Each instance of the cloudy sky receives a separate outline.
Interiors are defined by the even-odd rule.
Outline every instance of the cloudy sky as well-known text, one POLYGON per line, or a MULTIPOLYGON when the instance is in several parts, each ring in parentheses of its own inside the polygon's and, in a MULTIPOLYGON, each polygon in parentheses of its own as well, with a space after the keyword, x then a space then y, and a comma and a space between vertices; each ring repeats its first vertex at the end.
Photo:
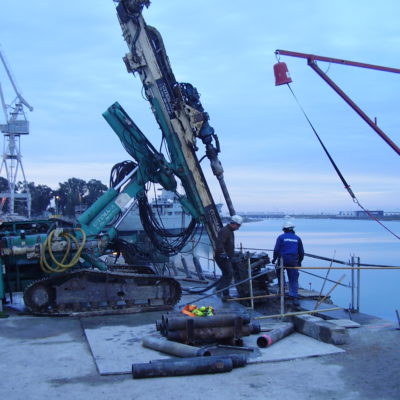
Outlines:
MULTIPOLYGON (((201 100, 220 139, 225 176, 236 210, 300 212, 326 212, 358 209, 343 187, 287 87, 274 85, 273 66, 276 62, 275 49, 282 49, 399 68, 400 30, 398 20, 400 4, 397 0, 339 0, 328 2, 310 0, 277 2, 258 0, 247 2, 236 0, 153 0, 150 8, 144 11, 146 22, 161 31, 177 81, 193 83, 201 94, 201 100)), ((27 180, 55 188, 69 178, 99 179, 107 185, 111 166, 128 158, 118 139, 100 114, 118 100, 157 148, 160 142, 160 133, 147 102, 142 99, 140 79, 127 73, 121 57, 127 52, 112 0, 59 1, 43 0, 0 1, 0 43, 21 92, 35 110, 27 115, 31 125, 30 135, 20 141, 27 180)), ((315 74, 303 59, 280 57, 287 64, 293 80, 292 88, 331 154, 361 203, 367 208, 400 211, 399 156, 315 74)), ((400 145, 399 121, 400 75, 320 62, 320 67, 372 118, 376 117, 379 125, 394 142, 400 145)), ((14 98, 3 68, 0 65, 0 79, 7 102, 14 98)), ((214 178, 209 175, 208 180, 216 201, 222 201, 222 195, 214 178)))

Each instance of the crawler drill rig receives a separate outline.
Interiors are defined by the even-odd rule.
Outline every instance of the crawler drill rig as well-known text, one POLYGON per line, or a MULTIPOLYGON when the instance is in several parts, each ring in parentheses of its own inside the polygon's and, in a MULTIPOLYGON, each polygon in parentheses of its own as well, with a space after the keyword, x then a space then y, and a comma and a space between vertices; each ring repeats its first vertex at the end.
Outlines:
POLYGON ((102 313, 124 313, 167 309, 176 304, 181 295, 180 285, 174 278, 160 274, 148 265, 138 262, 140 255, 133 241, 119 235, 118 226, 137 200, 140 204, 146 202, 145 188, 149 182, 157 183, 165 189, 176 193, 184 210, 192 216, 192 222, 182 235, 179 248, 170 248, 160 232, 145 225, 146 232, 157 250, 168 256, 174 254, 182 248, 198 222, 204 225, 214 249, 217 234, 222 225, 221 220, 197 157, 197 140, 205 145, 205 156, 209 159, 212 170, 219 182, 231 216, 235 213, 224 179, 222 166, 218 157, 220 150, 218 139, 209 122, 209 117, 201 104, 197 90, 191 84, 177 82, 172 71, 161 36, 156 29, 146 24, 142 14, 143 9, 151 3, 147 0, 115 0, 118 17, 129 52, 124 58, 127 70, 140 76, 146 98, 149 102, 168 149, 170 160, 166 159, 162 153, 156 150, 120 105, 116 102, 102 114, 133 159, 113 183, 112 187, 81 215, 74 226, 67 226, 59 221, 37 229, 37 224, 32 224, 29 229, 11 228, 0 233, 1 243, 1 262, 5 274, 0 276, 0 298, 4 297, 4 285, 20 284, 19 278, 27 274, 29 284, 24 290, 24 301, 30 312, 41 315, 94 315, 102 313), (113 267, 104 262, 103 256, 114 251, 121 252, 130 265, 113 267), (177 194, 177 179, 182 185, 186 195, 177 194))

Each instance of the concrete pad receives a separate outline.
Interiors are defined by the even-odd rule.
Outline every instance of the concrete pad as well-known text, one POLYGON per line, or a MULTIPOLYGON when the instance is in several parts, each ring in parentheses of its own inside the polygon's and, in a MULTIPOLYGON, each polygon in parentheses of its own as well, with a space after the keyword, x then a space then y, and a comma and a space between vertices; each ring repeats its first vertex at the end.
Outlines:
POLYGON ((257 358, 249 358, 248 363, 250 364, 290 360, 300 358, 319 356, 344 352, 344 350, 330 344, 324 343, 307 336, 298 333, 294 333, 266 348, 258 348, 256 341, 259 335, 254 335, 244 338, 244 346, 248 346, 255 347, 260 354, 257 358))
POLYGON ((333 319, 328 321, 340 327, 347 328, 359 328, 361 325, 358 323, 349 319, 336 319, 338 320, 333 319))
MULTIPOLYGON (((141 343, 142 338, 149 335, 161 337, 155 328, 155 324, 148 324, 148 325, 128 327, 123 325, 107 326, 100 326, 96 328, 85 328, 84 330, 100 375, 131 374, 132 363, 145 363, 157 359, 165 359, 172 358, 168 355, 148 348, 143 347, 141 343)), ((259 335, 252 335, 244 338, 242 345, 255 348, 254 352, 249 354, 249 364, 276 361, 281 361, 299 358, 317 356, 336 353, 344 351, 334 346, 320 342, 309 337, 295 333, 264 349, 259 349, 256 342, 259 335)))
MULTIPOLYGON (((34 317, 18 317, 0 319, 0 339, 1 343, 0 356, 0 375, 2 379, 0 386, 0 398, 9 400, 26 399, 33 400, 56 399, 63 399, 63 392, 59 387, 65 382, 69 382, 75 378, 82 379, 91 374, 95 373, 95 367, 82 334, 79 321, 75 320, 38 318, 34 317)), ((72 394, 67 390, 65 395, 71 399, 85 398, 85 394, 72 394)))
POLYGON ((170 356, 142 346, 142 338, 151 335, 159 336, 155 328, 155 323, 146 325, 133 327, 129 327, 121 325, 111 326, 104 326, 92 329, 85 328, 84 331, 99 372, 102 375, 125 374, 131 374, 132 363, 145 363, 155 359, 159 359, 170 358, 170 356))

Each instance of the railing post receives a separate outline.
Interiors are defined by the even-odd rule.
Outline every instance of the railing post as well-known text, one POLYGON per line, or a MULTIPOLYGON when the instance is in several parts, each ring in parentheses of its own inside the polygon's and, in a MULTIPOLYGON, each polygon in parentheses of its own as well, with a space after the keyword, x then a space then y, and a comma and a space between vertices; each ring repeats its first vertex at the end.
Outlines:
POLYGON ((361 272, 360 263, 360 257, 351 256, 351 268, 352 266, 351 273, 351 309, 350 311, 354 313, 358 313, 360 308, 360 276, 361 272), (355 269, 357 269, 357 276, 355 276, 355 269), (356 287, 356 294, 355 291, 355 285, 356 287))
POLYGON ((355 286, 354 277, 354 262, 355 257, 353 256, 351 256, 351 307, 350 311, 353 312, 355 311, 354 304, 355 300, 354 299, 355 296, 354 291, 354 284, 355 286))
POLYGON ((280 319, 283 319, 284 311, 284 299, 285 291, 284 287, 285 283, 285 279, 283 263, 282 258, 280 258, 278 264, 280 268, 279 267, 280 281, 280 289, 279 287, 280 295, 280 311, 281 315, 282 315, 280 319))
POLYGON ((357 303, 356 312, 359 312, 360 310, 360 280, 361 274, 360 261, 360 257, 356 257, 357 261, 357 268, 358 266, 357 273, 357 303))
POLYGON ((250 259, 250 255, 251 254, 247 253, 248 267, 248 278, 250 278, 249 283, 249 288, 251 300, 251 309, 254 310, 254 303, 253 288, 252 271, 250 259))

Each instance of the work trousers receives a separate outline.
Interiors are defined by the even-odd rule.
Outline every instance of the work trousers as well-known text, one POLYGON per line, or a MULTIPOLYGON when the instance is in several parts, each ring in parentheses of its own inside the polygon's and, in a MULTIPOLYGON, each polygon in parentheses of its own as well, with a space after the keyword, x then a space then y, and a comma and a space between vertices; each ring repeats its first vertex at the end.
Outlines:
POLYGON ((299 286, 298 281, 299 275, 299 271, 295 269, 286 269, 288 277, 289 285, 289 296, 294 297, 298 297, 298 288, 299 286))
MULTIPOLYGON (((230 259, 222 259, 218 257, 215 258, 215 259, 219 268, 221 269, 222 275, 218 282, 216 286, 216 290, 220 290, 225 288, 231 285, 232 280, 233 276, 233 267, 231 262, 230 259)), ((229 289, 225 289, 222 293, 223 297, 228 297, 229 295, 229 289)))
MULTIPOLYGON (((294 297, 298 297, 298 290, 299 286, 298 282, 299 276, 299 271, 296 269, 290 269, 292 268, 287 269, 287 267, 295 267, 299 266, 299 263, 297 258, 292 258, 288 260, 283 260, 283 266, 285 269, 288 277, 289 295, 289 296, 294 297)), ((278 268, 277 270, 278 284, 280 288, 280 271, 278 268)), ((281 260, 279 264, 281 264, 282 260, 281 260)), ((284 284, 285 286, 285 281, 284 284)))

